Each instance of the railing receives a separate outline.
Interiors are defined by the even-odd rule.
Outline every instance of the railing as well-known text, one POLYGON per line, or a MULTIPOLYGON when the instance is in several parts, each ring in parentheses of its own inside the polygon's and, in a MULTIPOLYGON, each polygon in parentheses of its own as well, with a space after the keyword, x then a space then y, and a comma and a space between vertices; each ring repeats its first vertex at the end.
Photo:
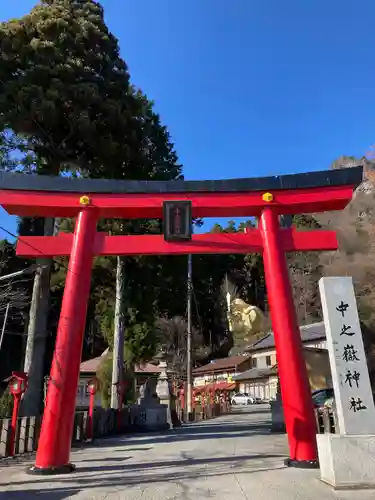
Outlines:
MULTIPOLYGON (((216 403, 212 405, 207 404, 203 406, 198 405, 193 409, 192 416, 192 421, 198 421, 211 419, 230 412, 231 408, 230 403, 216 403)), ((179 404, 177 408, 177 413, 180 420, 182 422, 186 421, 184 411, 179 404)))
POLYGON ((336 433, 338 428, 337 421, 337 417, 335 411, 331 408, 326 407, 320 408, 315 410, 315 415, 317 431, 318 434, 329 433, 336 433))
MULTIPOLYGON (((326 407, 315 409, 316 434, 329 433, 337 433, 338 429, 337 420, 335 411, 332 408, 326 407)), ((270 403, 271 409, 271 432, 282 433, 286 432, 283 408, 282 407, 281 401, 273 401, 270 403)))
MULTIPOLYGON (((96 408, 94 412, 93 425, 93 437, 97 438, 124 432, 129 432, 136 429, 138 421, 142 416, 137 407, 125 407, 121 412, 120 418, 116 410, 108 409, 96 408)), ((41 417, 23 417, 18 419, 15 440, 15 455, 21 454, 31 453, 37 449, 41 426, 41 417)), ((88 411, 77 411, 75 416, 72 439, 73 446, 87 441, 88 427, 88 411)), ((9 442, 11 426, 11 418, 0 419, 0 457, 5 457, 9 456, 9 442)))
MULTIPOLYGON (((15 438, 15 450, 16 454, 23 454, 36 450, 40 431, 41 417, 24 417, 18 419, 18 423, 15 438)), ((7 418, 0 420, 0 457, 5 457, 9 456, 10 435, 11 429, 11 418, 7 418)))

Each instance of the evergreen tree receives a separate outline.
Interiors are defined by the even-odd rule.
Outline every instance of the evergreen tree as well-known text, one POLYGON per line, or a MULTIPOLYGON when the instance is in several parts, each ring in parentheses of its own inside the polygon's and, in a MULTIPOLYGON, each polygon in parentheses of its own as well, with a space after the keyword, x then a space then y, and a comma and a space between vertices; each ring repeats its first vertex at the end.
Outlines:
MULTIPOLYGON (((0 42, 2 50, 0 56, 0 152, 3 157, 16 148, 18 152, 17 169, 24 173, 59 175, 66 173, 95 178, 137 179, 171 179, 180 177, 181 169, 167 130, 161 123, 160 118, 153 110, 153 105, 142 92, 131 85, 126 63, 120 58, 118 42, 105 25, 103 8, 99 3, 89 0, 43 0, 23 18, 0 23, 0 42), (9 137, 16 138, 10 143, 9 137)), ((42 297, 44 305, 48 304, 51 266, 44 265, 35 287, 34 298, 42 297)), ((43 234, 47 223, 37 218, 20 222, 20 234, 43 234)), ((33 338, 36 331, 46 339, 46 312, 38 308, 30 329, 33 338)), ((41 390, 30 381, 28 393, 32 409, 28 412, 35 415, 41 390)), ((36 370, 40 375, 43 356, 39 355, 36 370)), ((42 345, 34 351, 41 354, 42 345)))

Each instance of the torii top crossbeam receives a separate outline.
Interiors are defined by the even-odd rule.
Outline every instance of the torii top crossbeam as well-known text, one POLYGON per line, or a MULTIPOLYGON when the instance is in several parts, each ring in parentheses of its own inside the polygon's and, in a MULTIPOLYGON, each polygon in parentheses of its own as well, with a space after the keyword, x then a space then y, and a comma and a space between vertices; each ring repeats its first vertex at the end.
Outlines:
POLYGON ((8 213, 23 216, 75 217, 81 209, 78 194, 86 194, 90 196, 92 204, 100 210, 100 217, 111 218, 161 218, 163 201, 179 199, 192 201, 193 217, 245 217, 258 215, 266 204, 262 199, 262 193, 269 192, 274 194, 273 206, 282 214, 309 213, 343 209, 351 199, 353 190, 362 182, 362 166, 345 169, 268 177, 205 181, 126 181, 95 179, 74 179, 68 178, 4 173, 0 173, 0 203, 8 213))
MULTIPOLYGON (((362 166, 346 169, 267 177, 209 181, 125 181, 94 179, 81 179, 0 173, 0 203, 9 214, 27 216, 74 217, 82 210, 80 199, 83 194, 89 197, 91 206, 96 208, 99 218, 162 218, 163 201, 172 200, 191 200, 193 217, 242 217, 259 216, 266 205, 280 214, 310 213, 343 209, 351 199, 353 191, 362 181, 362 166), (272 201, 265 201, 265 194, 271 194, 272 201)), ((191 242, 166 242, 161 235, 127 236, 109 236, 97 232, 95 243, 95 255, 179 254, 196 253, 242 253, 263 251, 259 230, 251 230, 246 234, 214 234, 194 235, 191 242)), ((282 242, 284 251, 333 250, 337 248, 336 234, 330 231, 308 232, 298 232, 290 229, 282 231, 282 242)), ((61 234, 56 237, 23 237, 17 248, 17 255, 35 257, 39 256, 70 255, 73 235, 61 234)))

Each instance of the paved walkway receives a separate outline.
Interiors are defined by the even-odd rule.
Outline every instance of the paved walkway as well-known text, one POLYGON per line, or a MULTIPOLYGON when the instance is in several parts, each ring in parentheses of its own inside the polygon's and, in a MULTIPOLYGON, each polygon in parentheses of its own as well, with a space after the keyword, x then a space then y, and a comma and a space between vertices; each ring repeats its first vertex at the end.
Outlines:
POLYGON ((67 476, 45 477, 28 476, 24 472, 25 464, 0 467, 0 500, 7 500, 68 499, 83 500, 170 500, 174 499, 189 500, 211 499, 228 500, 367 500, 374 499, 375 491, 347 492, 336 493, 318 480, 320 472, 312 470, 289 469, 284 467, 283 460, 287 455, 287 446, 285 436, 273 435, 268 432, 269 412, 266 406, 255 406, 247 410, 240 410, 235 414, 199 424, 192 424, 183 428, 162 434, 129 436, 101 440, 96 446, 73 452, 72 460, 77 466, 76 472, 67 476))

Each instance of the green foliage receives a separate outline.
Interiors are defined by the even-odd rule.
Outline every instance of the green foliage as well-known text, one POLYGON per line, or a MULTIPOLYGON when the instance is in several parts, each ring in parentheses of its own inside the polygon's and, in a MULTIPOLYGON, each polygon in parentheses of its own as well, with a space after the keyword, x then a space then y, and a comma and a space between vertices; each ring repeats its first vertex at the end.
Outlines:
POLYGON ((0 398, 0 418, 9 418, 12 416, 13 406, 14 399, 8 388, 3 392, 3 393, 0 398))
MULTIPOLYGON (((112 377, 113 357, 113 353, 109 352, 103 359, 97 370, 96 375, 99 381, 99 390, 102 404, 103 408, 110 408, 111 392, 112 377)), ((125 400, 129 403, 134 401, 134 396, 133 392, 134 384, 134 375, 132 370, 127 370, 125 365, 122 375, 122 380, 126 382, 127 386, 124 395, 125 400)))
POLYGON ((17 162, 11 158, 10 153, 12 146, 12 142, 8 135, 4 130, 0 134, 0 171, 11 171, 15 169, 17 162))
POLYGON ((104 22, 102 6, 94 2, 57 1, 53 2, 42 2, 21 19, 0 24, 0 40, 2 48, 2 62, 0 72, 1 88, 0 107, 2 111, 1 129, 10 129, 26 138, 29 149, 40 158, 54 161, 57 169, 61 161, 101 164, 104 158, 109 162, 119 160, 118 149, 121 137, 125 149, 129 133, 123 118, 136 104, 129 91, 129 75, 125 63, 120 59, 117 40, 109 32, 104 22), (99 140, 93 141, 93 135, 99 140))
MULTIPOLYGON (((181 168, 167 129, 154 109, 154 103, 131 83, 126 63, 120 57, 117 39, 110 33, 104 21, 104 11, 99 3, 91 1, 56 0, 40 2, 27 16, 0 24, 0 157, 1 165, 5 169, 56 175, 67 173, 95 178, 136 179, 149 179, 160 180, 181 178, 181 168), (15 166, 10 161, 10 155, 15 149, 19 155, 15 166)), ((133 357, 146 356, 153 351, 150 326, 154 320, 153 314, 157 291, 150 287, 146 297, 142 298, 142 286, 133 285, 139 275, 146 276, 142 284, 154 275, 151 262, 138 258, 127 261, 127 283, 132 292, 127 299, 128 334, 140 336, 130 342, 135 351, 133 357), (139 347, 143 339, 147 341, 148 349, 139 347)), ((113 327, 114 287, 114 258, 101 258, 96 260, 93 273, 92 295, 88 308, 88 329, 94 336, 89 347, 85 341, 85 352, 95 350, 96 336, 103 337, 110 343, 113 327)), ((50 329, 55 330, 66 275, 67 259, 56 259, 51 282, 51 302, 50 329)), ((160 223, 156 221, 102 221, 100 229, 116 234, 129 233, 160 232, 160 223)), ((20 235, 43 235, 44 219, 21 219, 19 226, 20 235)), ((71 231, 73 227, 72 220, 61 220, 60 230, 71 231)))
POLYGON ((110 406, 111 392, 112 374, 113 358, 112 353, 108 353, 103 359, 97 370, 96 375, 99 381, 99 390, 101 398, 102 406, 104 408, 109 408, 110 406))
POLYGON ((133 363, 143 361, 149 361, 156 354, 157 344, 156 338, 153 326, 145 321, 141 322, 136 322, 126 327, 125 334, 125 343, 126 347, 125 349, 126 359, 125 359, 127 366, 132 366, 133 363))
POLYGON ((103 8, 97 1, 57 0, 52 2, 43 1, 24 17, 0 24, 1 63, 0 68, 0 131, 12 131, 2 136, 1 148, 5 139, 11 137, 17 138, 17 146, 8 144, 8 148, 15 149, 23 153, 24 167, 42 173, 56 174, 67 171, 93 177, 170 179, 180 176, 181 170, 166 127, 162 125, 159 115, 153 111, 153 103, 139 90, 130 84, 130 78, 126 63, 120 56, 118 41, 105 25, 103 8))

